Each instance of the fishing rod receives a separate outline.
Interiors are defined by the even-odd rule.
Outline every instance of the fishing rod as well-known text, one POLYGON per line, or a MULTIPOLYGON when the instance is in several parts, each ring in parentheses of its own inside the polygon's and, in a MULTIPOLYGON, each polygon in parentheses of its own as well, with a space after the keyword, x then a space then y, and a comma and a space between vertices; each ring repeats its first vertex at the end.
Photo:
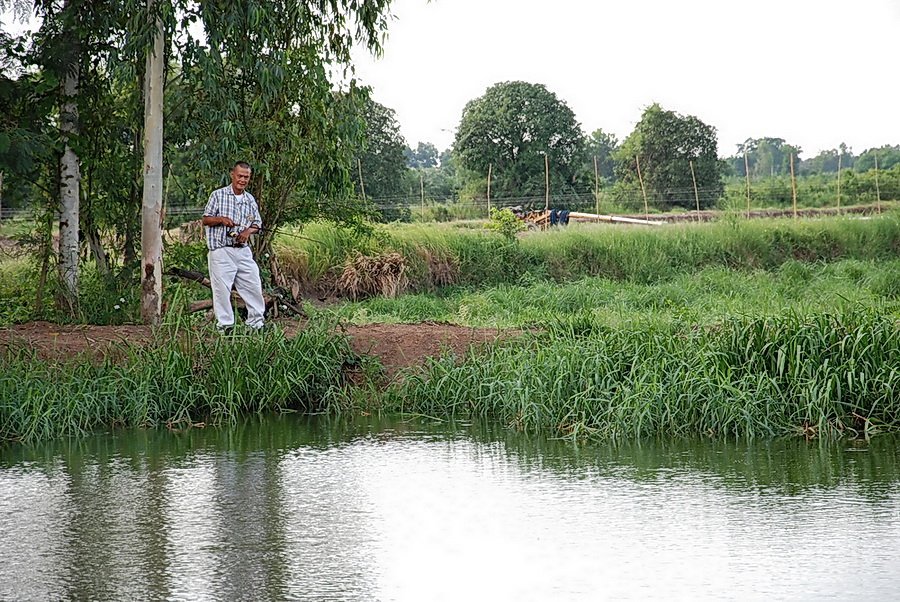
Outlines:
MULTIPOLYGON (((257 227, 257 231, 268 233, 273 235, 276 234, 314 242, 326 247, 329 246, 324 242, 317 239, 289 232, 285 232, 279 229, 275 229, 253 226, 250 227, 257 227)), ((232 231, 228 233, 228 237, 235 238, 239 233, 232 231)))

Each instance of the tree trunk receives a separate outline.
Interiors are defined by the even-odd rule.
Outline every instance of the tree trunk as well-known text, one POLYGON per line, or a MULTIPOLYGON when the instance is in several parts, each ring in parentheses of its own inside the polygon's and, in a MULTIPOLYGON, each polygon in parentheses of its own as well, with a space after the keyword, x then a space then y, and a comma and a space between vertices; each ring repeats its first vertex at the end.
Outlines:
POLYGON ((68 309, 74 313, 77 306, 78 292, 80 172, 79 158, 70 144, 70 137, 77 135, 78 129, 78 110, 76 100, 79 82, 78 44, 74 42, 72 55, 74 58, 64 77, 63 90, 63 100, 60 116, 60 129, 64 143, 64 149, 60 161, 60 191, 59 254, 59 269, 65 301, 69 305, 68 309))
POLYGON ((101 236, 91 216, 88 210, 85 216, 83 230, 98 271, 104 278, 110 274, 110 270, 108 257, 102 245, 101 236))
MULTIPOLYGON (((158 324, 161 316, 162 302, 162 236, 161 232, 162 210, 162 177, 163 109, 164 63, 164 33, 162 20, 157 16, 155 22, 156 33, 152 50, 147 54, 145 76, 144 169, 141 245, 142 256, 141 283, 141 315, 144 324, 158 324)), ((158 0, 150 0, 149 8, 152 15, 158 0)))

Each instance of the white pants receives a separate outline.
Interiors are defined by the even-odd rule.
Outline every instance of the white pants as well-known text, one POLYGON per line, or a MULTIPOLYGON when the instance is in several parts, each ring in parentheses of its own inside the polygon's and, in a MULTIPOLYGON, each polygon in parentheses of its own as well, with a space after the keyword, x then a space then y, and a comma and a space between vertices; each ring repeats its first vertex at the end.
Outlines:
POLYGON ((213 306, 219 328, 234 325, 234 314, 231 301, 232 284, 246 305, 248 313, 246 324, 254 328, 261 328, 264 323, 265 302, 263 296, 259 269, 254 260, 249 246, 241 247, 220 247, 208 253, 208 263, 213 300, 213 306))

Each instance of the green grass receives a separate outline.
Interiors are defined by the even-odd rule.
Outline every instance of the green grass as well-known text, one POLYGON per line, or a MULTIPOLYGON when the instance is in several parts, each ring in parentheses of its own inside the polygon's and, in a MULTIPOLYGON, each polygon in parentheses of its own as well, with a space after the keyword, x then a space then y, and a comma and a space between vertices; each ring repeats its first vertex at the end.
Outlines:
POLYGON ((446 274, 453 274, 449 284, 480 287, 547 279, 564 282, 598 275, 618 282, 655 283, 714 266, 746 270, 773 270, 790 261, 813 263, 853 259, 864 261, 900 258, 900 214, 892 213, 868 219, 836 217, 805 220, 775 219, 745 221, 733 215, 717 223, 667 225, 656 228, 582 224, 540 232, 529 232, 510 245, 501 237, 465 223, 464 227, 453 224, 396 224, 380 228, 374 236, 360 238, 322 224, 309 224, 303 231, 318 242, 286 237, 279 238, 278 252, 286 271, 310 289, 328 289, 339 267, 357 253, 372 255, 394 251, 406 257, 411 291, 431 291, 447 282, 446 274))
POLYGON ((896 320, 873 312, 860 311, 812 316, 786 315, 776 317, 731 319, 710 327, 677 326, 611 329, 591 323, 561 325, 546 332, 517 339, 461 361, 448 356, 432 362, 423 373, 411 375, 377 401, 380 411, 455 418, 476 417, 500 421, 512 428, 578 439, 624 439, 704 436, 751 439, 790 436, 823 437, 866 436, 900 427, 900 334, 896 320))
POLYGON ((772 271, 759 270, 749 271, 710 266, 695 273, 680 273, 666 281, 654 284, 624 283, 597 276, 560 284, 547 280, 518 285, 502 285, 476 290, 457 287, 434 294, 408 294, 394 299, 376 298, 354 303, 345 303, 323 311, 355 323, 410 323, 433 321, 480 327, 529 327, 569 320, 590 321, 610 327, 631 327, 642 324, 709 324, 729 317, 776 315, 791 311, 803 316, 838 309, 871 308, 900 315, 900 260, 880 262, 852 260, 812 264, 791 260, 772 271))
POLYGON ((147 347, 125 347, 101 362, 80 357, 61 362, 43 362, 26 350, 8 351, 0 356, 0 440, 33 441, 82 434, 98 429, 116 427, 162 427, 185 428, 196 422, 233 422, 238 416, 262 412, 295 410, 314 413, 342 392, 344 363, 354 361, 346 340, 334 334, 328 324, 312 325, 288 340, 280 330, 222 338, 209 331, 182 330, 179 326, 158 332, 158 342, 147 347))

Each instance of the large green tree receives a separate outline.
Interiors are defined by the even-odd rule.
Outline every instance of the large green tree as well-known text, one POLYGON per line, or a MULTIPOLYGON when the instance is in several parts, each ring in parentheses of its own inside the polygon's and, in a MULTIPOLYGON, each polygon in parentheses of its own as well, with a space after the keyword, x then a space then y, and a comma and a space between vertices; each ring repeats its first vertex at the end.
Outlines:
POLYGON ((357 176, 355 180, 356 193, 362 197, 362 185, 365 189, 365 196, 376 201, 382 201, 385 206, 393 206, 406 199, 407 191, 405 175, 407 171, 405 155, 406 143, 400 132, 394 111, 371 99, 366 99, 361 105, 361 116, 364 122, 364 135, 356 156, 357 176))
POLYGON ((717 137, 715 128, 704 123, 694 116, 683 116, 675 112, 665 110, 656 103, 645 110, 634 130, 626 139, 615 153, 617 175, 624 183, 638 183, 638 167, 649 196, 664 208, 675 205, 693 209, 695 202, 691 164, 700 194, 700 207, 710 206, 721 196, 724 189, 722 177, 724 167, 717 157, 717 137))
POLYGON ((490 165, 492 173, 491 190, 494 197, 513 197, 543 195, 545 188, 545 155, 549 160, 551 188, 554 192, 566 192, 573 189, 583 149, 584 135, 571 109, 543 85, 517 81, 499 83, 488 88, 484 95, 471 101, 465 106, 454 142, 454 149, 461 167, 485 180, 490 165))

